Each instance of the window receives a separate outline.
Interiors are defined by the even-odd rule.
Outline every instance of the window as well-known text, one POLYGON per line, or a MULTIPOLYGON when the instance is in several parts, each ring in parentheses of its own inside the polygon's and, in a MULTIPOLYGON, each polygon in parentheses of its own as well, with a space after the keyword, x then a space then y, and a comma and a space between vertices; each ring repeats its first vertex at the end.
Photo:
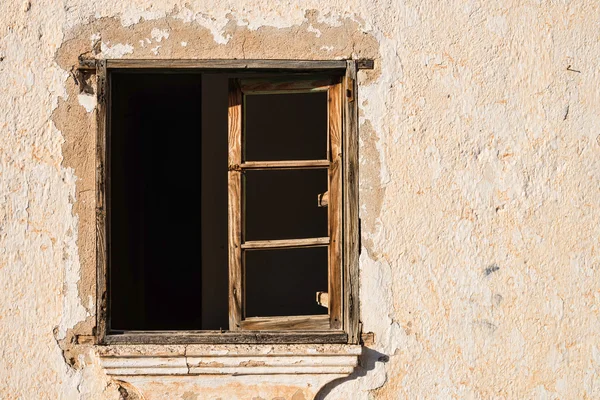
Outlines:
POLYGON ((357 61, 177 61, 105 60, 98 62, 97 227, 98 302, 97 337, 99 343, 358 343, 357 265, 358 261, 357 143, 355 85, 357 61))

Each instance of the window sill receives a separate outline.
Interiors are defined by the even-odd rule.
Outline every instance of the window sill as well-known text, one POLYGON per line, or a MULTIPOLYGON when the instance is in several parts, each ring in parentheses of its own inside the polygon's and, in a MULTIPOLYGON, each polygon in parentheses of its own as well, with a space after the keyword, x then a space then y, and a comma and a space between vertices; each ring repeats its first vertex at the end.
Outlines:
POLYGON ((208 386, 223 398, 238 398, 241 393, 281 393, 282 387, 286 390, 299 391, 308 397, 301 398, 313 398, 324 385, 334 380, 350 375, 356 366, 362 349, 360 345, 337 344, 267 345, 194 345, 118 345, 96 346, 102 368, 111 377, 142 396, 153 394, 159 386, 162 391, 189 391, 193 393, 205 392, 208 386))
POLYGON ((113 345, 96 347, 103 367, 108 375, 201 375, 205 374, 216 375, 306 374, 350 374, 357 364, 358 357, 361 353, 361 345, 318 344, 314 345, 113 345))
POLYGON ((148 344, 161 345, 221 344, 348 344, 348 335, 343 331, 225 331, 221 332, 217 331, 127 331, 122 333, 113 332, 105 337, 103 344, 110 345, 127 345, 131 344, 140 345, 148 344))

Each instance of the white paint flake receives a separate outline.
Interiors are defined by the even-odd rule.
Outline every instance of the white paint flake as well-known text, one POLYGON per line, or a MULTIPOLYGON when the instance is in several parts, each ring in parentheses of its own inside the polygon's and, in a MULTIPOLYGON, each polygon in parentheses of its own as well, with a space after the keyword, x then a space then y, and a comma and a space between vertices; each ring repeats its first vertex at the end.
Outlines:
POLYGON ((322 34, 320 30, 312 26, 314 25, 310 24, 307 29, 307 31, 314 33, 317 38, 321 37, 322 34))
POLYGON ((90 36, 91 45, 92 49, 100 39, 101 41, 101 36, 99 32, 95 33, 90 36))
POLYGON ((85 108, 88 113, 92 112, 95 108, 97 103, 96 98, 96 96, 91 94, 79 94, 78 96, 78 100, 79 104, 85 108))
MULTIPOLYGON (((57 334, 57 339, 64 339, 66 335, 67 330, 72 328, 80 321, 84 320, 89 314, 82 304, 77 285, 80 279, 80 267, 77 243, 77 231, 78 217, 72 214, 72 204, 69 204, 67 211, 71 216, 68 224, 63 225, 65 230, 62 251, 63 256, 64 276, 62 294, 62 312, 57 334)), ((75 182, 77 178, 72 167, 63 169, 62 180, 66 186, 63 188, 69 190, 71 199, 76 202, 75 193, 75 182)))
POLYGON ((166 10, 154 10, 150 8, 145 10, 140 11, 139 5, 132 2, 128 9, 122 13, 121 24, 126 27, 139 23, 142 19, 148 21, 157 19, 162 18, 166 16, 166 10))
POLYGON ((224 30, 230 20, 227 16, 227 13, 224 13, 219 16, 211 16, 201 13, 195 13, 185 6, 179 13, 174 16, 184 22, 189 23, 196 22, 210 30, 216 43, 221 44, 227 44, 231 38, 231 34, 224 34, 224 30))
POLYGON ((151 34, 152 38, 157 42, 161 42, 163 39, 167 39, 169 36, 169 31, 167 30, 162 30, 157 28, 153 28, 155 29, 152 29, 151 34))
POLYGON ((110 47, 108 43, 102 42, 101 45, 101 51, 104 58, 121 58, 127 54, 132 54, 135 48, 130 44, 122 44, 120 43, 110 47))

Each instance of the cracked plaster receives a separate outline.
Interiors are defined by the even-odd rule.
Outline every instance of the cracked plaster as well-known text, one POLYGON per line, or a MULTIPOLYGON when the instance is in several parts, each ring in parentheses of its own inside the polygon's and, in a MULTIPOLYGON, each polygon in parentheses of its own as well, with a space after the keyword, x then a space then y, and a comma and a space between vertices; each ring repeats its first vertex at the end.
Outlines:
MULTIPOLYGON (((361 152, 360 171, 363 250, 361 257, 361 316, 364 331, 374 332, 374 342, 367 347, 354 374, 326 386, 316 397, 329 399, 406 398, 600 398, 600 264, 598 255, 600 187, 599 43, 597 31, 600 9, 596 2, 511 1, 503 3, 460 0, 443 3, 428 1, 326 1, 286 2, 206 1, 59 1, 4 1, 0 3, 0 279, 1 398, 118 399, 124 387, 106 377, 93 350, 76 336, 92 334, 94 311, 94 165, 93 78, 74 76, 72 68, 81 52, 100 57, 175 58, 319 58, 370 57, 376 59, 376 71, 360 73, 361 152)), ((232 385, 224 398, 302 399, 300 377, 272 391, 232 385)), ((154 398, 218 398, 220 389, 180 385, 174 380, 152 381, 154 398)))

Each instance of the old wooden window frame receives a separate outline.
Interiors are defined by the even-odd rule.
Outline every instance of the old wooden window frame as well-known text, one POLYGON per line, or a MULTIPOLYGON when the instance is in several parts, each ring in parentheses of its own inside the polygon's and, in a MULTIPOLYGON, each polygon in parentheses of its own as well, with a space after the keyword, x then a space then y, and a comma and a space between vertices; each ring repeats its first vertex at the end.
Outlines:
MULTIPOLYGON (((95 336, 97 344, 124 344, 149 343, 158 344, 221 343, 341 343, 358 344, 360 339, 358 299, 358 261, 360 245, 358 198, 358 147, 357 70, 374 68, 372 60, 337 60, 317 61, 271 60, 80 60, 80 69, 96 69, 98 103, 97 110, 96 177, 96 222, 97 316, 95 336), (333 202, 338 192, 337 206, 329 207, 334 216, 331 220, 340 227, 329 232, 334 251, 330 252, 330 275, 339 276, 339 282, 330 282, 330 309, 330 329, 321 329, 323 321, 303 321, 298 330, 288 330, 297 327, 298 322, 286 317, 243 319, 241 295, 241 252, 243 246, 270 246, 266 243, 242 243, 238 223, 229 223, 230 256, 230 331, 138 331, 112 332, 108 327, 110 308, 107 289, 109 274, 109 251, 110 241, 107 230, 108 193, 110 137, 110 74, 113 70, 140 69, 156 70, 187 69, 199 72, 246 72, 298 74, 327 74, 339 77, 339 82, 313 84, 309 87, 298 87, 299 90, 329 90, 330 109, 341 111, 339 127, 330 128, 330 135, 339 134, 339 141, 334 140, 330 153, 334 156, 329 160, 315 160, 321 168, 326 161, 339 186, 333 188, 333 202), (337 293, 338 302, 331 298, 331 293, 337 293)), ((243 169, 273 167, 272 163, 242 163, 240 147, 234 145, 233 153, 230 143, 229 156, 229 201, 239 202, 240 197, 232 197, 232 192, 239 194, 240 174, 243 169)), ((232 126, 231 121, 241 119, 241 100, 244 90, 274 90, 274 86, 246 87, 240 84, 230 89, 229 134, 237 135, 232 139, 239 140, 241 127, 232 126)), ((292 247, 316 245, 314 241, 309 243, 276 243, 280 247, 292 247)), ((295 162, 277 167, 295 168, 306 162, 295 162)), ((238 208, 229 206, 229 212, 238 208)))
POLYGON ((281 79, 235 79, 230 82, 229 95, 229 225, 229 324, 230 330, 295 330, 318 331, 341 330, 342 314, 341 304, 342 300, 341 208, 342 204, 341 192, 342 184, 341 174, 342 140, 342 81, 341 77, 281 79), (305 170, 311 168, 328 169, 328 237, 280 240, 246 241, 243 234, 242 175, 246 170, 271 170, 294 169, 305 170), (286 317, 252 317, 248 318, 244 316, 244 252, 249 250, 305 248, 317 246, 329 248, 327 305, 328 314, 286 317), (327 139, 328 149, 326 159, 293 161, 244 161, 242 156, 243 152, 243 107, 245 96, 292 93, 310 93, 325 92, 328 98, 328 126, 327 139))

